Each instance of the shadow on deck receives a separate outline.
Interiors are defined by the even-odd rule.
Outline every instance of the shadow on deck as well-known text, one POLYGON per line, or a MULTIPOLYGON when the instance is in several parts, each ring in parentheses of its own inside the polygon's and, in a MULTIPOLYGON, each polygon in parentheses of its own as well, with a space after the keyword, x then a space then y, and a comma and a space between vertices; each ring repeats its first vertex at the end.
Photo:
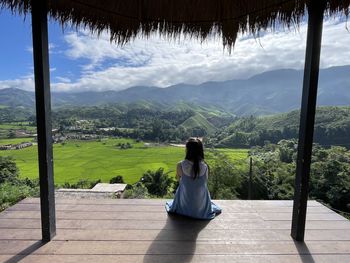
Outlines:
POLYGON ((223 213, 211 221, 194 220, 178 216, 167 216, 164 207, 165 200, 87 199, 66 199, 60 198, 56 199, 57 221, 57 234, 53 241, 45 244, 40 241, 41 236, 39 198, 29 198, 0 213, 0 262, 130 262, 248 262, 338 262, 350 262, 350 222, 314 200, 309 202, 304 243, 294 242, 290 235, 292 201, 248 201, 238 200, 228 201, 222 200, 216 201, 223 209, 223 213))

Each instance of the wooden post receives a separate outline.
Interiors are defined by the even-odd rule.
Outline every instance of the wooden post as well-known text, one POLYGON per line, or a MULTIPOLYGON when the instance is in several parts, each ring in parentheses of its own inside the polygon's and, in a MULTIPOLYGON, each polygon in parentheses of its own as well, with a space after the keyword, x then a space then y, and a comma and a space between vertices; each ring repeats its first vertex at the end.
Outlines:
POLYGON ((37 0, 32 2, 32 29, 33 47, 34 69, 35 85, 36 107, 37 133, 39 168, 40 194, 41 211, 42 240, 46 242, 51 240, 55 236, 56 230, 54 189, 53 170, 52 130, 51 123, 50 81, 49 72, 48 32, 47 23, 47 0, 37 0))
POLYGON ((326 4, 326 0, 312 0, 308 5, 308 21, 307 40, 305 62, 303 86, 299 133, 298 151, 295 184, 293 211, 291 235, 295 240, 300 241, 304 240, 305 225, 308 194, 310 169, 312 149, 315 116, 319 69, 323 21, 323 16, 326 4))
POLYGON ((248 190, 248 200, 252 200, 252 157, 250 157, 249 175, 248 190))

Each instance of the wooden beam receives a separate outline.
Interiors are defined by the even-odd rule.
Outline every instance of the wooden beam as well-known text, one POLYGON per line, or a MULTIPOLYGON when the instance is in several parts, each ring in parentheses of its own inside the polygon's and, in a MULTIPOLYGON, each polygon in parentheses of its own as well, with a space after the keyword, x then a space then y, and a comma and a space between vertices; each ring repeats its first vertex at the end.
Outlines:
POLYGON ((248 188, 248 200, 252 200, 252 157, 250 157, 249 175, 248 188))
POLYGON ((48 34, 47 21, 47 0, 32 1, 32 30, 33 46, 34 68, 35 84, 36 106, 37 133, 39 168, 40 191, 41 211, 42 237, 43 241, 49 241, 55 236, 56 232, 55 205, 53 170, 52 130, 51 123, 50 81, 49 70, 48 34))
POLYGON ((308 195, 311 158, 315 117, 319 68, 322 35, 323 19, 323 15, 325 10, 326 2, 325 0, 312 0, 308 5, 308 25, 305 62, 303 86, 299 133, 297 161, 294 198, 292 224, 291 235, 295 240, 300 241, 304 240, 305 225, 308 195))

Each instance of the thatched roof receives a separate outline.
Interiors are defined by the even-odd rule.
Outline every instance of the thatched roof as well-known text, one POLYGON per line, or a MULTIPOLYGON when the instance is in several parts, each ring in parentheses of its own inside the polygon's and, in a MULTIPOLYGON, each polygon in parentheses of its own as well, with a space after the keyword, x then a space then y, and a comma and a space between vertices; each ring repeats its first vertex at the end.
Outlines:
MULTIPOLYGON (((148 37, 151 32, 157 32, 163 36, 175 38, 183 34, 203 40, 210 34, 221 34, 223 41, 223 45, 231 48, 234 44, 238 33, 249 33, 256 34, 261 30, 277 25, 289 26, 300 22, 306 11, 306 3, 319 0, 48 0, 50 16, 63 24, 70 24, 87 28, 93 32, 99 33, 104 30, 109 30, 112 41, 122 44, 139 35, 148 37)), ((327 14, 332 15, 340 13, 348 17, 350 0, 327 0, 327 14)), ((0 0, 0 5, 13 11, 26 14, 30 10, 31 0, 0 0)))

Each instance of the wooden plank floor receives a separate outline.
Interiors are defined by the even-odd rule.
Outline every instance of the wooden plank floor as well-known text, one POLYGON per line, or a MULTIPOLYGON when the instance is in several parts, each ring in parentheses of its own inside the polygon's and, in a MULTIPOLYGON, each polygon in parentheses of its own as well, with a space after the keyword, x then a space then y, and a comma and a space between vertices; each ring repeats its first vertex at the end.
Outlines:
POLYGON ((39 198, 29 198, 0 213, 0 262, 119 262, 274 262, 279 263, 312 262, 350 262, 350 222, 319 203, 315 201, 309 201, 306 228, 305 243, 294 242, 290 235, 292 201, 248 201, 238 200, 228 201, 224 200, 216 201, 223 209, 223 213, 211 221, 202 221, 167 215, 164 208, 164 200, 149 200, 77 199, 73 200, 60 198, 56 200, 57 220, 57 234, 53 241, 45 244, 41 243, 39 198))

